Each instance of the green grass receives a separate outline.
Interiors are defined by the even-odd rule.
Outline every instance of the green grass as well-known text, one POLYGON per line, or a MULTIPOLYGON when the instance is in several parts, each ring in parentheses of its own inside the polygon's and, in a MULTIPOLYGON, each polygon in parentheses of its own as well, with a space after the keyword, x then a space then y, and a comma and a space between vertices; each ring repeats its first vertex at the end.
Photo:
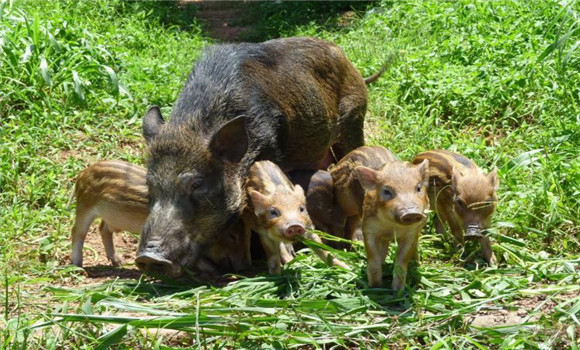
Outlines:
MULTIPOLYGON (((212 43, 192 17, 196 7, 164 2, 46 2, 2 1, 0 7, 0 282, 0 348, 96 349, 113 348, 218 348, 277 349, 291 348, 432 349, 577 349, 580 336, 580 43, 580 2, 385 2, 354 4, 354 16, 342 17, 349 4, 267 3, 253 4, 248 12, 258 24, 250 39, 261 40, 277 36, 310 35, 337 42, 365 77, 374 73, 393 50, 401 57, 387 73, 369 88, 368 143, 387 146, 405 160, 431 147, 457 150, 488 170, 498 166, 501 181, 498 208, 492 233, 500 265, 495 269, 484 265, 474 244, 459 252, 428 225, 421 239, 420 261, 410 273, 410 285, 400 296, 387 289, 368 289, 363 248, 358 244, 353 252, 337 253, 354 268, 351 272, 327 267, 305 251, 278 276, 257 275, 225 284, 121 279, 95 284, 77 269, 68 266, 69 233, 74 215, 68 205, 75 175, 91 162, 102 159, 122 159, 142 164, 145 150, 140 132, 142 116, 148 105, 159 104, 168 115, 192 65, 204 46, 212 43), (520 313, 525 321, 514 324, 496 321, 496 326, 475 326, 473 322, 486 314, 501 318, 520 313), (161 327, 181 333, 162 332, 161 327)), ((386 264, 384 286, 390 285, 393 253, 386 264)))

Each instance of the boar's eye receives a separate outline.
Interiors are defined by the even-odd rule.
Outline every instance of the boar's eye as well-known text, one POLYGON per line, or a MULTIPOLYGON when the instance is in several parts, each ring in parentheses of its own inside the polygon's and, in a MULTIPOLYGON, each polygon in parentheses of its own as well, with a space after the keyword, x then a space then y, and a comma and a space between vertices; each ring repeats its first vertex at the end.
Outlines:
POLYGON ((269 213, 270 218, 273 219, 278 217, 282 215, 281 214, 279 210, 273 207, 271 207, 269 213))
POLYGON ((384 187, 381 192, 381 199, 385 200, 389 200, 393 198, 394 196, 393 192, 388 188, 386 187, 384 187))

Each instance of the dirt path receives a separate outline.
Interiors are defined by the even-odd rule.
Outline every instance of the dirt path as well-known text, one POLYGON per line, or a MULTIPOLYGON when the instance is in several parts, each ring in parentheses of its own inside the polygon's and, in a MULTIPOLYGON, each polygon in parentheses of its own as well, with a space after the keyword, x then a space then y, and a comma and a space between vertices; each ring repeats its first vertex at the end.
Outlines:
POLYGON ((205 26, 205 31, 211 38, 222 41, 228 42, 244 40, 253 29, 251 25, 242 23, 241 19, 245 17, 248 4, 246 1, 214 1, 192 0, 183 0, 182 4, 195 3, 197 6, 197 11, 195 17, 199 19, 205 26))

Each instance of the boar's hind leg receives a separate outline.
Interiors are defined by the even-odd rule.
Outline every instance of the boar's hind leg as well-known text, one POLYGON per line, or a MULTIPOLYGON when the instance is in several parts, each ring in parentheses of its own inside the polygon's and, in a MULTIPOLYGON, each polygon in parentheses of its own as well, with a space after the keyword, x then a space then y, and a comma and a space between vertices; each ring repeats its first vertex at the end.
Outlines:
POLYGON ((339 117, 339 136, 336 144, 332 146, 333 151, 337 161, 338 161, 351 151, 364 145, 364 134, 363 130, 364 124, 364 116, 366 112, 366 103, 357 106, 353 108, 343 108, 343 104, 349 107, 353 104, 350 100, 349 102, 341 102, 341 115, 339 117))
POLYGON ((109 227, 105 221, 101 221, 99 228, 99 230, 103 244, 104 245, 107 258, 110 260, 113 267, 118 267, 122 265, 122 259, 116 255, 115 249, 112 236, 113 232, 117 232, 118 230, 113 229, 109 227))

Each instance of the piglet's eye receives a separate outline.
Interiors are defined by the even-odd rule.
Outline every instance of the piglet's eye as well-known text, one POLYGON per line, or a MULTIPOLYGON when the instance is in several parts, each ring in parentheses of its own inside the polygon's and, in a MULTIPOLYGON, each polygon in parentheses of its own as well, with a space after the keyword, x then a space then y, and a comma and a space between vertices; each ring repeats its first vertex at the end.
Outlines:
POLYGON ((458 198, 458 199, 455 200, 455 202, 458 208, 463 209, 465 209, 465 205, 464 201, 458 198))
POLYGON ((422 189, 422 187, 420 183, 419 185, 417 185, 416 191, 420 193, 422 189))
POLYGON ((304 213, 306 210, 304 206, 302 206, 299 208, 300 212, 300 213, 304 213))
POLYGON ((273 207, 271 209, 270 207, 269 215, 271 219, 276 218, 280 216, 281 216, 281 214, 279 210, 273 207))
POLYGON ((386 188, 383 188, 382 193, 381 191, 381 196, 383 200, 389 200, 393 198, 394 197, 393 193, 390 189, 386 188))

